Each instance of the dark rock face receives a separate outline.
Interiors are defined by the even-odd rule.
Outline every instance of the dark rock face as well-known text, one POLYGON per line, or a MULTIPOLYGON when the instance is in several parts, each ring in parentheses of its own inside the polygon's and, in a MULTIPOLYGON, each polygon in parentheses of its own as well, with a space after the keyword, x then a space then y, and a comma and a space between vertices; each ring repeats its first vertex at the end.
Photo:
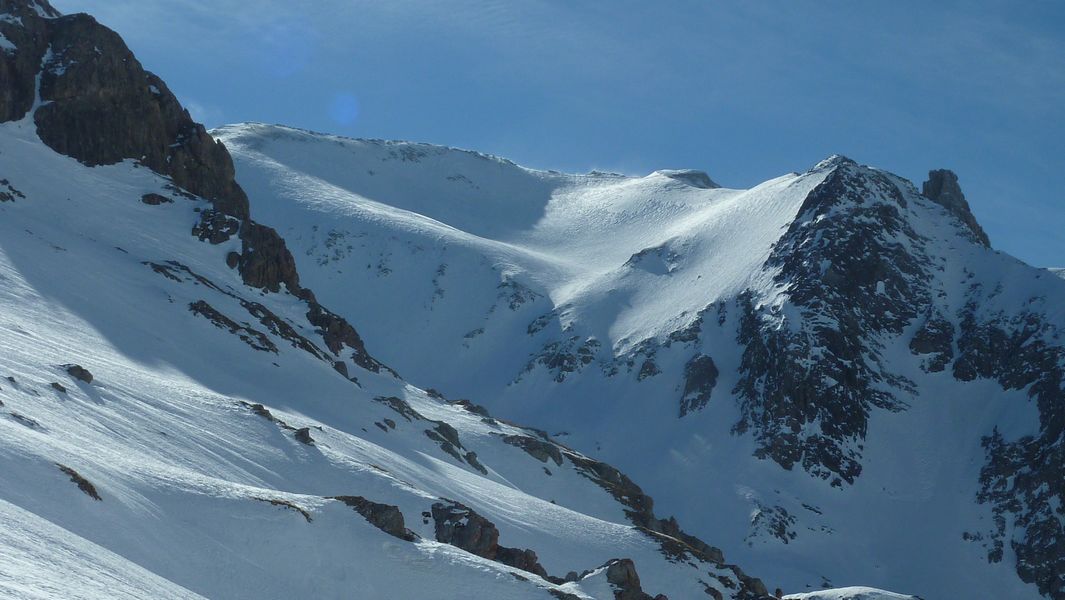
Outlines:
POLYGON ((403 540, 411 542, 416 540, 418 536, 405 527, 405 522, 402 512, 396 506, 373 502, 359 496, 337 496, 332 498, 353 508, 371 524, 388 534, 403 540))
MULTIPOLYGON (((232 159, 223 145, 210 137, 202 125, 196 123, 159 78, 144 69, 117 34, 84 14, 62 16, 46 3, 37 3, 51 18, 41 17, 28 0, 0 0, 0 8, 22 21, 0 21, 0 32, 19 49, 14 53, 0 52, 0 122, 23 118, 32 106, 39 74, 42 104, 33 115, 39 137, 51 148, 91 166, 134 160, 171 180, 174 193, 187 196, 191 193, 212 202, 191 232, 201 240, 218 245, 239 234, 243 248, 235 258, 227 256, 227 263, 238 269, 246 285, 274 292, 286 291, 308 302, 308 319, 319 329, 332 353, 338 357, 345 348, 351 349, 353 363, 372 371, 388 370, 367 354, 361 339, 349 324, 317 303, 312 292, 301 287, 293 258, 277 231, 250 220, 248 198, 235 180, 232 159)), ((160 194, 148 194, 141 199, 150 205, 171 201, 160 194)))
MULTIPOLYGON (((36 76, 48 45, 48 20, 42 18, 26 0, 0 0, 0 13, 9 13, 21 23, 0 20, 0 33, 16 46, 16 53, 0 52, 0 122, 22 119, 33 105, 36 93, 36 76)), ((59 14, 46 0, 42 0, 36 4, 49 16, 58 18, 59 14)))
POLYGON ((595 356, 601 345, 599 341, 592 338, 582 340, 579 336, 571 336, 565 339, 552 341, 545 344, 539 353, 533 356, 526 366, 523 373, 531 371, 538 366, 542 366, 552 373, 554 381, 562 384, 569 374, 581 371, 595 360, 595 356))
POLYGON ((453 545, 483 558, 495 559, 498 548, 499 533, 495 525, 469 508, 458 503, 434 503, 431 508, 437 541, 453 545))
POLYGON ((928 180, 922 185, 922 194, 928 198, 944 207, 964 223, 972 234, 976 241, 985 246, 990 248, 990 242, 988 237, 973 215, 958 182, 958 176, 950 170, 940 169, 930 171, 928 180))
POLYGON ((916 355, 928 355, 921 367, 927 372, 941 372, 953 361, 954 355, 953 345, 954 333, 954 326, 939 314, 932 314, 915 334, 909 345, 910 350, 916 355))
POLYGON ((280 291, 280 287, 283 283, 291 294, 298 295, 302 290, 296 268, 295 261, 282 238, 272 228, 252 222, 245 224, 241 232, 241 237, 243 250, 238 264, 245 283, 253 287, 265 289, 275 293, 280 291))
POLYGON ((528 436, 512 435, 507 435, 502 438, 505 443, 518 447, 541 462, 545 463, 550 459, 558 466, 562 465, 563 460, 561 452, 557 446, 549 442, 528 436))
POLYGON ((733 391, 740 397, 742 418, 733 429, 739 433, 752 432, 761 445, 756 456, 772 459, 786 469, 801 465, 806 471, 837 484, 852 483, 861 471, 860 455, 871 409, 900 410, 907 406, 885 387, 907 392, 913 384, 884 370, 879 355, 883 339, 897 336, 929 305, 928 260, 924 252, 925 240, 916 234, 902 215, 908 205, 901 191, 887 176, 839 157, 821 167, 831 169, 825 180, 809 194, 792 225, 776 245, 765 267, 776 271, 775 281, 802 318, 789 324, 782 310, 766 305, 749 292, 740 298, 741 321, 738 340, 744 347, 740 379, 733 391))
POLYGON ((709 401, 713 390, 716 384, 719 372, 714 362, 710 356, 703 354, 697 354, 685 365, 685 383, 680 405, 680 416, 686 416, 689 412, 703 409, 709 401))
POLYGON ((499 562, 537 575, 548 580, 548 574, 539 563, 536 553, 532 550, 503 547, 499 545, 499 532, 494 524, 463 504, 453 501, 433 503, 431 513, 434 521, 435 535, 437 541, 455 546, 478 556, 499 562))
POLYGON ((459 452, 460 449, 465 450, 460 441, 456 430, 450 425, 442 421, 433 421, 437 425, 432 429, 425 430, 426 436, 439 444, 442 450, 455 458, 461 462, 464 462, 464 458, 459 452))
POLYGON ((170 176, 176 185, 212 201, 219 210, 240 219, 248 218, 248 199, 235 181, 233 164, 225 148, 209 136, 203 126, 195 123, 160 79, 144 70, 119 36, 87 15, 75 14, 42 21, 50 55, 42 72, 40 92, 42 100, 48 103, 40 107, 34 116, 40 138, 56 151, 73 157, 88 165, 112 164, 125 159, 138 160, 156 172, 170 176))
POLYGON ((614 600, 653 600, 668 599, 661 595, 653 597, 643 592, 639 576, 636 570, 635 565, 631 559, 616 559, 607 563, 606 577, 608 582, 614 587, 614 600))
POLYGON ((373 358, 366 349, 363 341, 355 329, 346 320, 330 311, 314 300, 313 294, 308 290, 303 290, 303 295, 308 303, 309 309, 306 315, 309 322, 317 328, 327 347, 335 355, 339 355, 346 348, 352 351, 351 360, 357 365, 371 372, 377 373, 384 371, 398 377, 395 371, 373 358))

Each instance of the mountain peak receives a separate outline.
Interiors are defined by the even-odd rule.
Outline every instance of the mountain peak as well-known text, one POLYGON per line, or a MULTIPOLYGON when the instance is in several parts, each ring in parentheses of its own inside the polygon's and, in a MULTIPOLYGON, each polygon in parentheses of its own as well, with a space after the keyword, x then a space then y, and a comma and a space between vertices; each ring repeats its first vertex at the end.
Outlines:
POLYGON ((856 165, 857 163, 848 157, 838 154, 833 154, 819 162, 810 169, 811 172, 821 171, 844 165, 856 165))
POLYGON ((990 242, 988 237, 976 220, 962 191, 955 173, 947 169, 936 169, 929 171, 929 179, 923 183, 922 194, 926 197, 947 209, 961 220, 970 230, 979 242, 985 246, 990 248, 990 242))

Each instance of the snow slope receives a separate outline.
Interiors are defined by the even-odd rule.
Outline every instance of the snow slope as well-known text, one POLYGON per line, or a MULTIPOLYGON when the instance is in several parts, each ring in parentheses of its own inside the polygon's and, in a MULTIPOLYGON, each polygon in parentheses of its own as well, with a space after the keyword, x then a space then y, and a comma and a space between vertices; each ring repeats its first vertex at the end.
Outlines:
POLYGON ((912 600, 916 597, 902 595, 873 588, 861 587, 850 587, 839 589, 800 594, 785 595, 786 600, 912 600))
MULTIPOLYGON (((988 563, 991 542, 980 532, 993 527, 992 506, 977 501, 987 454, 982 441, 996 429, 1011 440, 1041 431, 1040 413, 1026 392, 985 377, 967 380, 931 370, 910 343, 924 316, 895 327, 892 310, 862 337, 885 379, 875 385, 898 398, 894 409, 869 408, 842 446, 859 458, 862 474, 846 484, 754 457, 761 441, 733 428, 751 412, 738 393, 750 354, 736 333, 745 327, 745 297, 788 332, 826 318, 795 299, 803 280, 786 281, 790 269, 817 271, 807 263, 790 268, 774 250, 795 243, 804 253, 838 238, 798 237, 825 224, 843 223, 833 237, 882 213, 860 216, 850 209, 898 203, 899 233, 882 241, 915 257, 915 272, 898 274, 898 282, 921 292, 912 305, 949 316, 954 332, 964 329, 963 313, 982 303, 983 318, 1034 307, 1050 332, 1065 331, 1065 288, 1059 280, 978 244, 943 207, 920 195, 908 181, 833 157, 803 173, 781 176, 748 190, 726 190, 657 172, 642 178, 607 174, 570 175, 526 169, 502 159, 462 150, 411 143, 348 139, 276 126, 243 123, 212 132, 232 151, 241 183, 256 200, 257 216, 287 238, 305 280, 336 310, 350 317, 378 356, 413 382, 485 405, 501 415, 543 428, 578 449, 601 455, 636 476, 666 510, 786 591, 859 583, 910 591, 929 599, 955 596, 1037 598, 1040 591, 1018 579, 1008 543, 1003 561, 988 563), (883 185, 889 193, 876 201, 809 211, 809 201, 830 177, 842 177, 857 187, 883 185), (688 390, 693 355, 713 356, 713 391, 708 399, 688 390)), ((908 303, 886 275, 867 292, 887 298, 896 311, 908 303)), ((820 259, 820 274, 853 258, 845 255, 820 259)), ((811 436, 833 425, 818 418, 802 430, 811 436)), ((850 311, 844 296, 836 310, 850 311)))
POLYGON ((0 536, 0 595, 16 598, 290 598, 499 598, 604 597, 584 590, 611 590, 600 567, 615 557, 633 559, 645 589, 679 599, 702 596, 707 585, 730 597, 738 591, 735 569, 694 557, 670 561, 657 537, 636 528, 619 502, 579 454, 561 450, 558 463, 539 459, 503 438, 539 439, 537 434, 438 399, 386 373, 355 369, 355 384, 298 342, 322 346, 322 339, 304 315, 307 307, 294 296, 249 288, 226 264, 227 253, 240 247, 237 239, 211 246, 189 234, 207 202, 175 190, 166 179, 131 161, 90 168, 53 151, 38 140, 31 116, 0 125, 0 179, 11 198, 0 203, 0 536), (553 581, 438 541, 430 513, 435 503, 452 501, 468 506, 498 527, 500 545, 533 550, 551 576, 592 572, 571 582, 553 581), (357 496, 398 508, 413 535, 409 541, 382 531, 336 496, 357 496), (67 365, 78 364, 93 374, 91 384, 68 374, 67 365), (149 192, 171 200, 155 206, 141 201, 149 192), (282 321, 303 338, 283 335, 282 321))

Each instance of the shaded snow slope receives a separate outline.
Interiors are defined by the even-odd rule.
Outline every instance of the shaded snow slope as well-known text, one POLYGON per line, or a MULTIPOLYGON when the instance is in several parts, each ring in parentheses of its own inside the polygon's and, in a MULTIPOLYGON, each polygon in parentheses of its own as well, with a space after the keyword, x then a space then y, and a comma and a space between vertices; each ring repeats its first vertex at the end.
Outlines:
MULTIPOLYGON (((991 496, 988 440, 996 430, 1009 441, 1032 438, 1040 448, 1058 448, 1047 425, 1056 418, 1029 399, 1037 387, 1049 394, 1039 406, 1055 406, 1052 386, 1032 386, 1041 368, 1009 366, 1018 323, 1038 321, 1049 349, 1065 326, 1065 284, 980 244, 963 221, 898 177, 837 157, 746 190, 728 190, 654 173, 646 177, 535 171, 477 153, 419 144, 347 139, 276 126, 243 123, 212 132, 232 151, 240 180, 256 202, 257 216, 285 235, 306 282, 334 309, 352 319, 376 354, 411 381, 486 405, 495 412, 543 428, 578 449, 601 454, 638 477, 667 510, 787 592, 852 582, 913 591, 929 598, 961 595, 1036 598, 1040 590, 1018 578, 1015 548, 1041 562, 1040 575, 1051 587, 1060 556, 1042 551, 1032 509, 1007 506, 991 496)), ((1032 481, 1055 481, 1055 473, 1041 472, 1032 481)))

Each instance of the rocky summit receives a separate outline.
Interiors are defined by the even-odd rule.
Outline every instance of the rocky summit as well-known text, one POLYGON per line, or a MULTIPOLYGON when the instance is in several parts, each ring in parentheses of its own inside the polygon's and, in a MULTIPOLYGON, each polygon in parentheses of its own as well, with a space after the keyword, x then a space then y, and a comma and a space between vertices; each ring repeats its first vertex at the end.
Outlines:
POLYGON ((429 144, 347 138, 275 125, 241 123, 209 131, 194 121, 162 80, 144 68, 118 35, 86 14, 62 15, 45 0, 0 0, 0 594, 12 598, 533 598, 641 600, 735 599, 1065 598, 1065 279, 996 251, 970 209, 956 174, 935 168, 922 185, 840 155, 744 190, 721 187, 704 171, 670 168, 643 176, 534 170, 488 154, 429 144))

